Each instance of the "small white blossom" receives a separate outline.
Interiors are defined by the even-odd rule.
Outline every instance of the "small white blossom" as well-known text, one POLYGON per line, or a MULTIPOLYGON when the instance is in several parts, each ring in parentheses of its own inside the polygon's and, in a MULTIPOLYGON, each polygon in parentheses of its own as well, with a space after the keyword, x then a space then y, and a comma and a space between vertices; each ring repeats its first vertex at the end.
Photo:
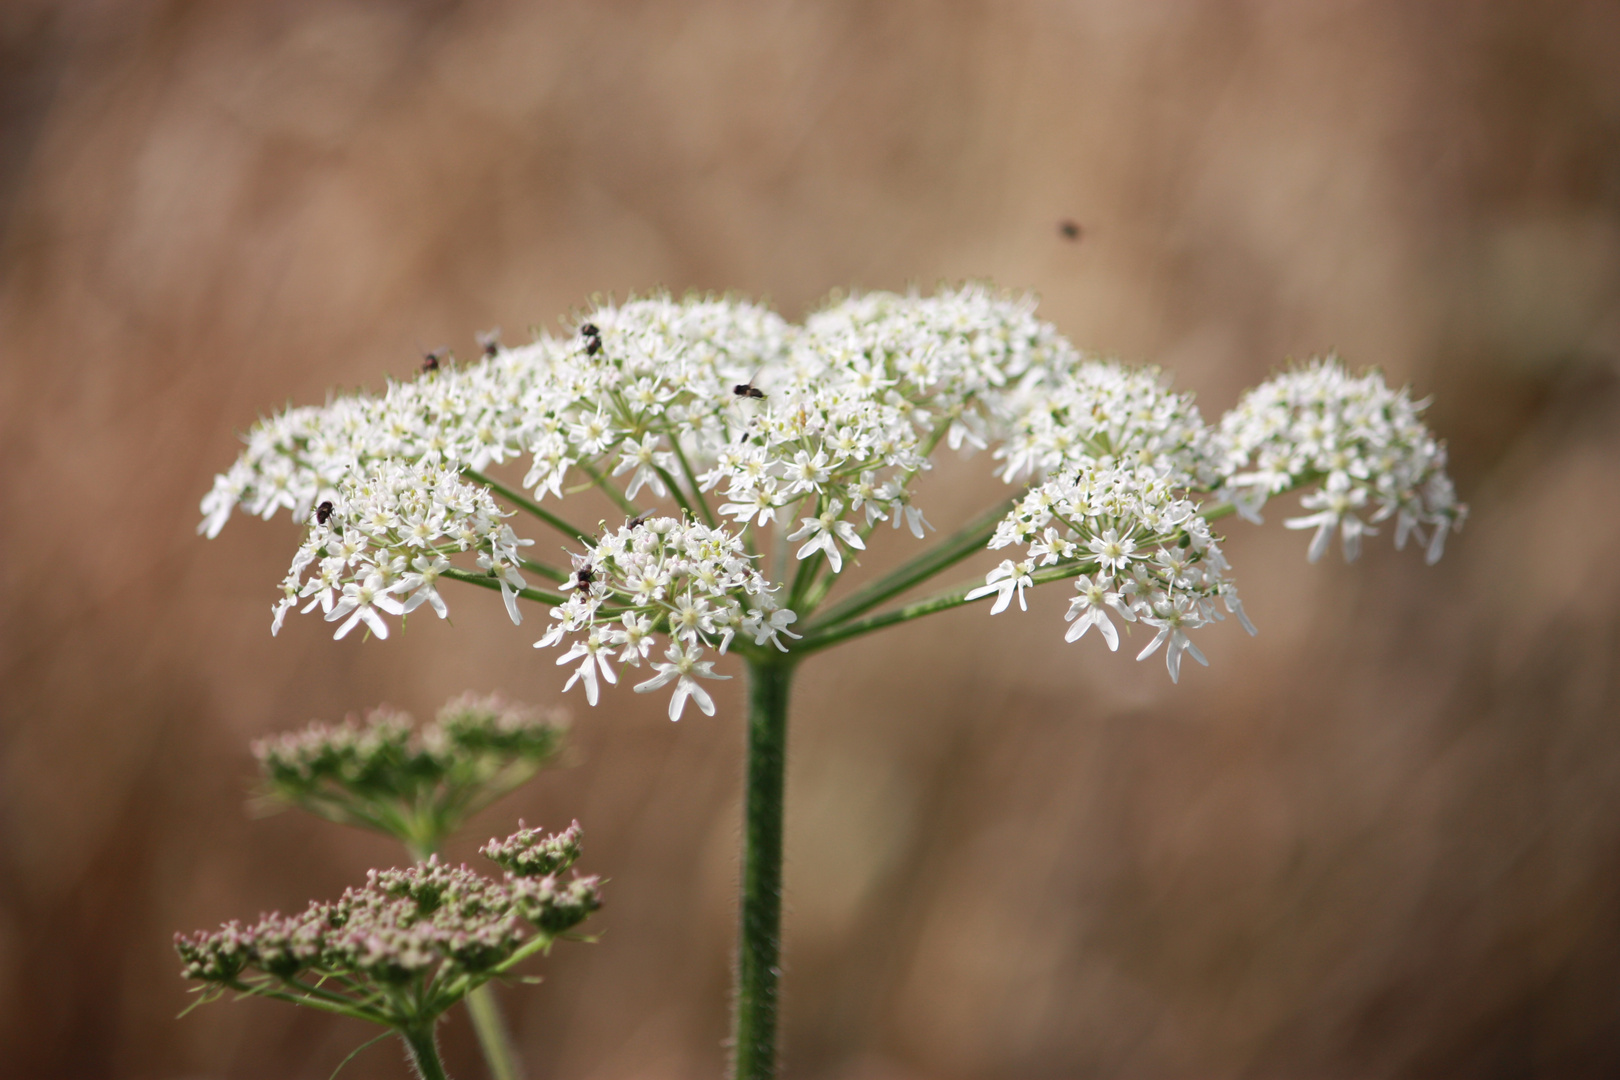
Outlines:
POLYGON ((1284 523, 1286 528, 1295 530, 1313 528, 1317 530, 1308 549, 1308 560, 1313 563, 1318 561, 1328 548, 1335 527, 1341 531, 1345 561, 1353 561, 1359 553, 1361 536, 1378 532, 1358 517, 1356 511, 1365 506, 1368 494, 1364 488, 1352 487, 1347 473, 1332 473, 1322 489, 1303 496, 1304 508, 1318 510, 1316 514, 1286 519, 1284 523))
POLYGON ((312 522, 283 585, 285 599, 276 609, 272 630, 278 629, 293 596, 306 598, 305 613, 319 607, 328 622, 342 621, 334 637, 342 638, 362 621, 378 639, 389 635, 381 614, 404 615, 426 602, 443 619, 449 613, 437 585, 452 565, 450 556, 476 550, 475 563, 497 576, 516 620, 515 594, 528 586, 517 568, 519 548, 531 542, 517 538, 490 495, 443 466, 381 461, 347 471, 312 522))
POLYGON ((1199 615, 1191 600, 1186 597, 1177 597, 1157 609, 1155 614, 1143 615, 1143 621, 1158 628, 1158 633, 1136 658, 1140 661, 1153 654, 1161 645, 1166 647, 1166 665, 1173 682, 1178 681, 1181 655, 1187 653, 1203 666, 1208 666, 1208 661, 1184 631, 1203 625, 1207 620, 1199 615))
POLYGON ((802 518, 801 528, 786 538, 791 541, 810 537, 796 552, 796 558, 803 560, 818 551, 824 553, 834 572, 840 572, 842 567, 842 557, 837 541, 841 541, 850 547, 862 551, 865 545, 852 523, 839 519, 844 504, 835 498, 818 516, 802 518))
POLYGON ((558 658, 556 662, 560 667, 583 656, 582 662, 564 685, 564 692, 572 688, 576 681, 582 681, 588 703, 592 706, 597 705, 599 696, 598 675, 609 684, 615 684, 618 680, 608 658, 608 642, 600 628, 593 627, 584 639, 575 640, 570 650, 558 658))
POLYGON ((403 605, 388 593, 392 590, 385 585, 381 574, 373 571, 361 581, 345 583, 341 597, 325 618, 330 622, 348 617, 334 634, 334 639, 342 639, 362 620, 379 639, 387 639, 388 627, 377 613, 377 609, 396 615, 403 613, 403 605))
POLYGON ((1009 559, 1004 561, 987 575, 985 584, 970 591, 964 596, 964 600, 970 601, 994 594, 998 597, 991 609, 991 614, 998 614, 1007 608, 1015 592, 1021 610, 1028 610, 1023 590, 1034 584, 1030 574, 1034 564, 1030 561, 1015 563, 1009 559))
POLYGON ((679 720, 689 696, 705 715, 714 715, 715 709, 712 699, 697 681, 697 677, 712 679, 725 679, 730 677, 712 673, 712 661, 699 661, 702 651, 698 646, 685 647, 678 643, 672 643, 666 652, 667 663, 653 663, 652 667, 657 673, 654 677, 636 685, 633 689, 639 693, 646 693, 661 688, 673 680, 677 684, 669 705, 669 716, 672 721, 679 720))
POLYGON ((1108 575, 1100 573, 1093 578, 1083 575, 1076 580, 1077 596, 1072 599, 1065 619, 1072 623, 1065 635, 1065 641, 1072 642, 1083 636, 1092 626, 1096 627, 1111 651, 1118 651, 1118 634, 1107 613, 1110 609, 1127 622, 1134 622, 1137 618, 1120 593, 1109 588, 1114 582, 1108 575))
POLYGON ((643 485, 650 487, 656 496, 665 497, 668 493, 659 471, 667 472, 676 467, 676 460, 673 454, 657 449, 661 439, 656 433, 647 433, 638 443, 626 442, 621 448, 622 457, 612 475, 618 476, 633 469, 634 473, 625 491, 626 498, 633 500, 643 485))

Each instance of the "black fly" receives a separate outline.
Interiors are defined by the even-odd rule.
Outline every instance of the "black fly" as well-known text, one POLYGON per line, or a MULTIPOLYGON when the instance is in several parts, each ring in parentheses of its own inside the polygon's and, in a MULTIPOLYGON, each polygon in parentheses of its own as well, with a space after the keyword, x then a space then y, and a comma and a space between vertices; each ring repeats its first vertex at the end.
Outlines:
POLYGON ((476 340, 486 358, 491 358, 496 355, 500 347, 501 328, 497 327, 492 330, 476 333, 476 340))
POLYGON ((588 356, 595 356, 602 348, 599 328, 593 323, 586 323, 580 327, 580 333, 586 342, 585 351, 588 356))
POLYGON ((451 358, 449 350, 442 347, 425 353, 421 367, 421 371, 425 374, 440 370, 442 364, 451 358))
POLYGON ((328 500, 320 503, 316 510, 316 519, 318 523, 323 525, 327 523, 333 515, 335 511, 334 504, 328 500))
POLYGON ((1063 219, 1058 226, 1058 230, 1063 239, 1073 242, 1078 241, 1083 233, 1082 227, 1076 222, 1071 219, 1063 219))
POLYGON ((764 392, 754 385, 754 379, 758 378, 759 368, 745 383, 736 384, 733 388, 734 395, 739 398, 763 399, 767 396, 764 392))

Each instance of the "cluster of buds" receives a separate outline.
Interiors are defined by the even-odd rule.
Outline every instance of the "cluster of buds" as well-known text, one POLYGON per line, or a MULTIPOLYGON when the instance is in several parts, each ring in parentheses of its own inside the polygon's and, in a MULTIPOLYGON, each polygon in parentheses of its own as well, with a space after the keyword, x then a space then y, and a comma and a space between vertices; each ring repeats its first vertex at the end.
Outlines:
POLYGON ((315 902, 299 915, 266 914, 253 924, 227 923, 217 931, 175 936, 184 977, 202 982, 206 992, 231 990, 321 1008, 401 1029, 420 1029, 486 981, 503 976, 568 933, 601 906, 597 877, 559 877, 580 854, 578 822, 564 833, 547 837, 531 828, 490 844, 507 873, 497 881, 464 867, 449 867, 433 857, 410 868, 369 872, 366 886, 348 889, 336 902, 315 902))
POLYGON ((566 721, 564 711, 540 709, 509 702, 497 695, 466 694, 444 705, 433 723, 418 728, 409 715, 383 707, 336 725, 313 723, 304 729, 259 740, 252 748, 260 766, 265 796, 275 804, 298 806, 328 819, 394 835, 420 855, 434 851, 467 817, 523 783, 561 752, 566 721))

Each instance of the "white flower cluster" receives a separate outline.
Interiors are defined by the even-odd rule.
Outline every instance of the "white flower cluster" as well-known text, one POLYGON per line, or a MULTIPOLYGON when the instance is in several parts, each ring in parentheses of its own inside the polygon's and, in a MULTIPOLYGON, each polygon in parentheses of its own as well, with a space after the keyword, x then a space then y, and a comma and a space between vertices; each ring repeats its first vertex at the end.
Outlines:
MULTIPOLYGON (((739 301, 653 298, 596 310, 584 326, 594 332, 566 339, 546 336, 515 350, 492 345, 483 361, 463 367, 436 367, 412 383, 391 382, 381 396, 340 396, 323 407, 294 408, 259 423, 248 435, 246 450, 203 500, 200 531, 215 537, 237 506, 267 519, 283 506, 300 518, 332 494, 354 464, 390 458, 478 470, 527 453, 533 462, 524 487, 558 495, 570 466, 612 467, 626 456, 635 457, 649 432, 721 431, 733 386, 785 352, 789 325, 766 309, 739 301)), ((630 490, 657 479, 656 471, 637 469, 630 490)), ((674 458, 653 438, 659 466, 673 467, 674 458)))
POLYGON ((1050 325, 1034 318, 1032 301, 1005 299, 982 287, 971 286, 929 298, 875 292, 851 298, 813 315, 793 341, 785 369, 764 369, 755 380, 762 395, 737 437, 714 446, 711 467, 701 479, 703 490, 724 486, 723 514, 759 525, 796 516, 801 524, 788 538, 803 541, 796 558, 823 557, 835 573, 841 572, 845 550, 864 550, 864 537, 884 519, 922 539, 929 526, 921 510, 911 503, 910 484, 941 440, 954 449, 982 447, 1002 435, 1007 419, 1006 387, 1036 371, 1060 368, 1075 352, 1050 325))
POLYGON ((672 639, 642 691, 673 684, 672 716, 690 699, 713 711, 698 679, 715 677, 703 650, 725 651, 739 633, 786 651, 789 625, 813 611, 884 520, 921 538, 931 526, 913 501, 913 483, 937 448, 992 449, 998 476, 1032 486, 990 546, 1024 545, 1027 558, 1003 562, 971 596, 995 595, 998 613, 1035 580, 1080 576, 1070 640, 1094 626, 1116 648, 1114 617, 1157 625, 1173 677, 1184 652, 1203 660, 1185 632, 1237 607, 1226 567, 1197 502, 1206 495, 1252 518, 1269 495, 1316 484, 1291 528, 1315 527, 1314 560, 1338 529, 1350 556, 1375 523, 1393 516, 1398 545, 1417 533, 1434 559, 1463 514, 1444 472, 1444 450, 1417 418, 1421 407, 1374 375, 1351 377, 1331 359, 1276 378, 1251 393, 1213 430, 1187 395, 1169 390, 1159 372, 1085 357, 1034 312, 1034 302, 969 285, 930 297, 875 293, 840 299, 796 328, 762 307, 735 299, 650 297, 586 311, 567 337, 543 336, 523 347, 488 346, 483 360, 464 366, 434 364, 415 381, 280 414, 255 427, 242 456, 203 501, 202 531, 215 535, 236 507, 267 518, 283 507, 312 521, 274 614, 319 607, 343 635, 361 622, 384 637, 387 616, 427 603, 444 615, 436 584, 457 552, 473 552, 518 622, 523 565, 565 583, 542 646, 569 643, 563 656, 593 704, 618 663, 650 661, 656 634, 672 639), (527 562, 479 472, 521 457, 532 512, 586 547, 570 571, 527 562), (598 541, 547 506, 587 487, 604 491, 632 522, 598 541), (789 553, 800 562, 784 582, 766 582, 755 555, 769 525, 782 569, 789 553))
POLYGON ((575 556, 567 601, 551 610, 554 623, 535 648, 554 646, 571 637, 571 648, 556 661, 560 665, 580 661, 564 690, 581 681, 590 704, 597 704, 600 678, 611 684, 618 682, 612 661, 639 667, 648 658, 659 632, 672 639, 662 662, 650 662, 656 675, 634 687, 637 692, 649 692, 675 682, 668 715, 678 720, 689 697, 708 716, 714 713, 713 701, 697 680, 729 678, 712 673, 712 661, 701 660, 705 646, 724 654, 739 631, 753 636, 756 646, 769 642, 786 652, 780 638, 795 619, 794 613, 780 608, 737 534, 670 517, 657 517, 625 525, 575 556))
POLYGON ((1169 676, 1177 681, 1183 652, 1205 665, 1207 661, 1186 632, 1224 617, 1215 604, 1218 599, 1253 634, 1227 573, 1229 567, 1196 504, 1185 496, 1185 481, 1166 461, 1155 464, 1102 464, 1070 467, 1030 490, 997 529, 990 548, 1023 545, 1027 553, 1023 561, 1004 560, 968 598, 997 595, 992 614, 1005 610, 1016 591, 1021 606, 1038 567, 1065 567, 1080 573, 1066 618, 1071 624, 1065 640, 1076 641, 1095 625, 1110 650, 1118 649, 1118 632, 1109 613, 1128 623, 1140 620, 1158 631, 1137 657, 1143 660, 1165 645, 1169 676))
MULTIPOLYGON (((236 506, 267 518, 284 506, 300 517, 331 495, 354 464, 385 458, 479 468, 525 453, 531 460, 523 485, 539 499, 562 495, 572 470, 590 478, 621 478, 623 498, 669 494, 668 484, 724 493, 722 513, 740 522, 787 521, 801 503, 806 521, 854 519, 866 529, 887 518, 921 536, 925 520, 909 502, 908 484, 942 436, 953 448, 999 438, 1010 412, 998 391, 1021 376, 1071 367, 1078 354, 1050 325, 1034 318, 1032 301, 1003 299, 984 287, 972 286, 931 298, 869 293, 832 306, 796 329, 766 310, 740 301, 647 299, 590 311, 572 338, 546 337, 467 367, 435 370, 413 383, 393 383, 381 397, 340 397, 322 408, 295 408, 261 423, 249 434, 247 450, 204 499, 201 531, 216 536, 236 506)), ((825 541, 799 557, 819 552, 840 567, 839 545, 825 541)))
POLYGON ((1219 431, 1228 455, 1229 486, 1239 509, 1252 516, 1268 496, 1305 484, 1318 485, 1301 500, 1311 514, 1286 520, 1288 529, 1316 529, 1309 551, 1310 561, 1318 561, 1338 529, 1347 561, 1359 553, 1361 536, 1377 532, 1371 525, 1394 516, 1397 549, 1415 534, 1425 546, 1429 563, 1439 560, 1448 532, 1459 528, 1466 514, 1445 471, 1445 448, 1418 418, 1427 402, 1413 402, 1406 390, 1392 391, 1377 371, 1354 377, 1332 356, 1277 376, 1248 393, 1223 419, 1219 431))
POLYGON ((320 608, 328 622, 341 622, 334 636, 341 639, 362 622, 379 638, 388 637, 388 627, 380 613, 403 616, 425 602, 443 619, 448 612, 436 586, 450 566, 450 555, 476 551, 477 565, 497 580, 513 623, 522 622, 515 591, 528 587, 519 570, 519 548, 533 542, 517 538, 489 491, 467 483, 456 470, 445 465, 384 459, 356 466, 339 479, 330 497, 312 512, 310 524, 282 586, 282 598, 275 608, 271 632, 278 632, 286 612, 304 600, 304 613, 320 608))
POLYGON ((1130 368, 1113 361, 1085 360, 1026 385, 1017 396, 1017 411, 1004 444, 996 450, 996 457, 1005 461, 999 472, 1009 482, 1032 476, 1038 477, 1078 467, 1118 464, 1168 468, 1177 486, 1207 490, 1217 481, 1221 463, 1213 436, 1189 394, 1173 393, 1157 368, 1130 368))

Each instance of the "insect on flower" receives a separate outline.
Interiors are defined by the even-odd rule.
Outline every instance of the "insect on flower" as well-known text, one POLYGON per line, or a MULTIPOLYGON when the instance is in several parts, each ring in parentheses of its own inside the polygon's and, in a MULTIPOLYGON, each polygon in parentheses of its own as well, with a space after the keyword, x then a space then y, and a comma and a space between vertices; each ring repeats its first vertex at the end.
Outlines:
POLYGON ((326 524, 331 518, 335 511, 334 504, 329 500, 320 503, 316 511, 316 519, 319 524, 326 524))
POLYGON ((424 374, 440 370, 442 364, 450 358, 449 349, 441 347, 424 353, 421 369, 424 374))
POLYGON ((475 335, 475 339, 480 347, 485 358, 492 358, 499 352, 501 345, 500 339, 501 331, 498 326, 488 331, 479 332, 475 335))
POLYGON ((586 343, 585 351, 587 355, 593 356, 600 352, 602 347, 599 328, 593 323, 586 322, 579 330, 586 343))
POLYGON ((763 399, 767 396, 764 392, 754 385, 754 380, 758 378, 759 370, 757 369, 746 382, 734 385, 733 394, 739 398, 763 399))

